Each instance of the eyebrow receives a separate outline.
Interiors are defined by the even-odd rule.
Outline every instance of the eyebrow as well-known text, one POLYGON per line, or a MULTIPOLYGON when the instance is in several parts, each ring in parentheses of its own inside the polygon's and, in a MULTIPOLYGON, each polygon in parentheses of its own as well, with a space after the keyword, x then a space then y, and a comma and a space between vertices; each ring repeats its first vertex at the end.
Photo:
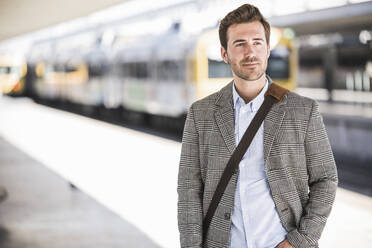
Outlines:
MULTIPOLYGON (((234 39, 233 44, 241 42, 246 42, 246 40, 242 39, 237 39, 239 40, 235 40, 234 39)), ((260 41, 264 41, 264 39, 262 38, 253 38, 254 41, 258 41, 256 40, 260 41)))
POLYGON ((239 40, 235 40, 234 39, 233 44, 240 42, 245 42, 245 40, 243 39, 237 39, 239 40))

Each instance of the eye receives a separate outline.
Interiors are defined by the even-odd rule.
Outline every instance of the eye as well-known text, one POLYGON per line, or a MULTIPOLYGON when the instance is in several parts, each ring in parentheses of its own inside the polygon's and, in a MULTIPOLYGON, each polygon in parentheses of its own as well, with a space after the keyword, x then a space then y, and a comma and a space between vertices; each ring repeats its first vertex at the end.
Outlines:
POLYGON ((262 45, 262 42, 258 41, 254 42, 255 45, 262 45))

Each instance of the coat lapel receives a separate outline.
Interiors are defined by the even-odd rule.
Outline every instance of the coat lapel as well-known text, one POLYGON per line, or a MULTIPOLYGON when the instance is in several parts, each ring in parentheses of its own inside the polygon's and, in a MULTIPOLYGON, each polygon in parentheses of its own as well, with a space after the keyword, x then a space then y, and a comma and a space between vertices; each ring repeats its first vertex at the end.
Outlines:
POLYGON ((278 103, 273 105, 271 109, 267 115, 264 121, 264 161, 266 162, 268 154, 269 154, 274 140, 282 124, 285 114, 285 106, 287 99, 287 95, 285 95, 282 100, 278 103))
POLYGON ((235 135, 234 131, 235 127, 234 120, 234 113, 232 95, 232 81, 230 83, 220 90, 220 91, 215 103, 217 107, 217 110, 214 115, 216 122, 221 133, 225 143, 230 153, 232 154, 235 148, 235 135))

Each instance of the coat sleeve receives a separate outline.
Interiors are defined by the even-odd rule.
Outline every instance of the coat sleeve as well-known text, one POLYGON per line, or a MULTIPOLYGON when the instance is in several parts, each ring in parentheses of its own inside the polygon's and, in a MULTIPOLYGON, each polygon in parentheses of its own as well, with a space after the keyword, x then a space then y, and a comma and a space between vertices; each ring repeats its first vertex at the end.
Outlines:
POLYGON ((180 159, 178 179, 178 185, 177 189, 178 193, 178 226, 180 234, 180 238, 181 248, 202 248, 202 222, 203 218, 202 211, 202 196, 204 186, 203 185, 201 175, 199 155, 199 137, 194 117, 193 107, 192 105, 188 112, 185 124, 182 142, 181 158, 180 159))
POLYGON ((333 204, 335 197, 338 182, 336 165, 326 132, 322 118, 319 112, 319 108, 317 102, 313 101, 312 108, 308 124, 304 145, 306 157, 306 162, 309 179, 309 199, 307 204, 304 209, 304 213, 300 221, 298 228, 288 233, 287 238, 290 243, 296 248, 300 248, 315 247, 317 244, 325 225, 333 204))

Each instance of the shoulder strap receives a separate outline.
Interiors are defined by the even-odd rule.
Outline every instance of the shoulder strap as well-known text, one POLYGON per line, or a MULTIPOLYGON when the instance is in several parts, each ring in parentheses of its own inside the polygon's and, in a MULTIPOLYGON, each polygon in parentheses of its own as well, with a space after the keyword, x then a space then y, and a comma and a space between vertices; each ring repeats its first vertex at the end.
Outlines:
POLYGON ((203 240, 205 240, 206 236, 208 230, 213 216, 221 199, 226 187, 232 176, 234 172, 237 172, 238 166, 241 160, 252 141, 255 135, 269 111, 274 103, 279 103, 282 97, 289 91, 275 83, 272 83, 265 94, 265 99, 263 103, 257 112, 244 134, 242 138, 229 160, 226 166, 222 176, 218 184, 207 212, 203 222, 203 240))
POLYGON ((285 88, 274 82, 270 85, 270 86, 265 94, 265 97, 270 96, 271 96, 276 99, 275 103, 276 103, 280 102, 283 97, 288 91, 289 90, 285 88))

